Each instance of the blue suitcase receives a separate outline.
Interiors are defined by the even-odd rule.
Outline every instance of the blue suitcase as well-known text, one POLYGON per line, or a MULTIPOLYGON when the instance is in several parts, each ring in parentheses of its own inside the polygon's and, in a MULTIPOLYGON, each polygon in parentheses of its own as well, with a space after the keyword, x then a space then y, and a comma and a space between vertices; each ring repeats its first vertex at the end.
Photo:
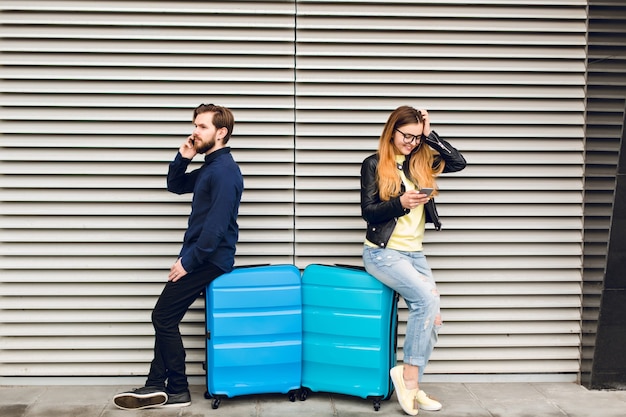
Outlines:
POLYGON ((389 371, 396 363, 397 329, 397 297, 394 291, 381 283, 361 268, 353 267, 330 266, 313 264, 306 267, 302 277, 303 325, 303 360, 301 400, 305 400, 309 392, 326 392, 344 394, 372 399, 375 411, 380 409, 381 400, 389 398, 393 392, 389 371))
POLYGON ((213 399, 212 408, 217 410, 222 399, 242 395, 272 393, 286 393, 293 402, 300 388, 301 378, 302 343, 301 272, 295 265, 269 265, 238 268, 215 279, 206 289, 206 322, 207 338, 206 351, 207 391, 204 397, 213 399))

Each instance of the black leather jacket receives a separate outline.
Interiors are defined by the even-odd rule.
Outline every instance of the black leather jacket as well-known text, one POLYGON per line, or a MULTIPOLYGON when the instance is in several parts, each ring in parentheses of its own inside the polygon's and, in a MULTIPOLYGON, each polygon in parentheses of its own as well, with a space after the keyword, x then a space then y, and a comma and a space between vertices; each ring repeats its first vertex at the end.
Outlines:
MULTIPOLYGON (((379 196, 376 171, 379 159, 378 154, 373 154, 364 160, 361 167, 361 210, 362 216, 367 223, 367 229, 366 236, 367 240, 381 247, 385 247, 390 238, 399 217, 405 215, 411 211, 402 207, 399 196, 392 198, 388 201, 382 201, 379 196)), ((447 142, 441 139, 436 132, 432 131, 425 139, 425 143, 440 153, 434 158, 442 158, 445 162, 444 173, 461 171, 467 163, 459 151, 454 148, 447 142)), ((426 222, 434 224, 436 230, 441 230, 441 225, 434 200, 432 197, 425 206, 426 222)), ((403 170, 407 178, 411 178, 408 167, 408 158, 403 165, 403 170)), ((406 190, 402 183, 401 194, 406 190)), ((439 161, 435 160, 435 164, 439 161)))

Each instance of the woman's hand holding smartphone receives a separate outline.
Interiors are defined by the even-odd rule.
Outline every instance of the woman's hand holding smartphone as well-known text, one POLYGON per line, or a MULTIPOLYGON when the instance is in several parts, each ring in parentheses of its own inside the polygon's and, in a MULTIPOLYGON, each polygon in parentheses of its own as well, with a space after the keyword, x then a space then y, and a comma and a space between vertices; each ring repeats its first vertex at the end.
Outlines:
POLYGON ((430 196, 434 190, 433 188, 421 188, 421 189, 417 191, 422 194, 426 194, 426 196, 430 196))
POLYGON ((432 193, 433 189, 425 188, 420 190, 409 190, 404 193, 400 198, 401 203, 403 208, 408 209, 413 209, 422 204, 426 204, 428 202, 430 194, 432 193))

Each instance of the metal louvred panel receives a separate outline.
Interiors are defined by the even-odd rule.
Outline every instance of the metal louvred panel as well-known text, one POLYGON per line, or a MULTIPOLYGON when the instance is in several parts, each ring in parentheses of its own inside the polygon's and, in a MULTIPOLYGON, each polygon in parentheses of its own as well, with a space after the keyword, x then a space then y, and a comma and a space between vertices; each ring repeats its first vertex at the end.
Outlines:
POLYGON ((584 384, 589 383, 597 329, 601 295, 607 259, 609 232, 613 210, 614 193, 620 143, 623 136, 626 107, 626 16, 626 5, 623 1, 597 0, 589 1, 588 70, 586 144, 585 156, 584 235, 583 286, 582 347, 581 378, 584 384))
MULTIPOLYGON (((379 135, 391 110, 405 104, 429 110, 433 128, 463 152, 470 165, 462 172, 441 176, 438 203, 444 231, 427 230, 424 247, 442 294, 444 326, 425 378, 437 378, 436 374, 460 374, 531 374, 558 374, 575 381, 579 369, 584 113, 586 25, 586 1, 536 2, 515 1, 437 2, 403 1, 386 2, 358 1, 345 2, 305 0, 298 3, 296 82, 296 262, 301 268, 312 262, 360 264, 365 225, 359 214, 359 176, 361 160, 376 150, 379 135)), ((400 309, 400 342, 402 346, 408 310, 400 309)))
MULTIPOLYGON (((244 175, 246 186, 239 219, 241 229, 237 264, 293 262, 293 200, 294 142, 293 137, 294 1, 211 2, 182 1, 2 1, 0 5, 0 65, 2 119, 0 145, 0 354, 1 378, 119 376, 146 375, 152 355, 153 331, 149 316, 179 250, 190 207, 190 197, 173 195, 164 190, 168 164, 192 128, 192 109, 204 101, 231 107, 237 120, 230 145, 244 175)), ((190 375, 202 375, 204 305, 198 301, 186 315, 182 328, 188 353, 190 375)))
MULTIPOLYGON (((39 0, 7 0, 0 3, 0 121, 0 379, 5 381, 53 378, 138 376, 142 382, 152 356, 153 331, 149 315, 185 229, 190 200, 165 192, 166 167, 191 125, 191 108, 208 100, 233 108, 237 121, 231 145, 245 175, 246 187, 240 217, 241 235, 237 264, 274 263, 359 263, 365 225, 360 217, 358 176, 361 160, 375 149, 378 136, 389 112, 402 103, 430 109, 435 129, 464 153, 470 164, 464 172, 441 177, 439 204, 445 230, 426 234, 426 251, 441 289, 445 325, 426 378, 470 378, 474 375, 540 374, 544 379, 575 380, 579 365, 585 95, 586 1, 414 1, 240 1, 218 2, 39 0)), ((187 349, 188 373, 199 381, 204 374, 203 303, 195 303, 181 325, 187 349)), ((407 310, 401 305, 399 343, 403 342, 407 310)))

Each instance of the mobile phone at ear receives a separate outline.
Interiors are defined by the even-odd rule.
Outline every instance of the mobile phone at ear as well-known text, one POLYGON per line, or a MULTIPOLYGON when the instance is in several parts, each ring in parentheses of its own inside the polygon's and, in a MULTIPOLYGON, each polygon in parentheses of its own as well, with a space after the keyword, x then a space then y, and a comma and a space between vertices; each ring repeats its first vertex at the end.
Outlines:
POLYGON ((430 196, 432 194, 433 190, 433 188, 421 188, 418 193, 425 194, 428 196, 430 196))

